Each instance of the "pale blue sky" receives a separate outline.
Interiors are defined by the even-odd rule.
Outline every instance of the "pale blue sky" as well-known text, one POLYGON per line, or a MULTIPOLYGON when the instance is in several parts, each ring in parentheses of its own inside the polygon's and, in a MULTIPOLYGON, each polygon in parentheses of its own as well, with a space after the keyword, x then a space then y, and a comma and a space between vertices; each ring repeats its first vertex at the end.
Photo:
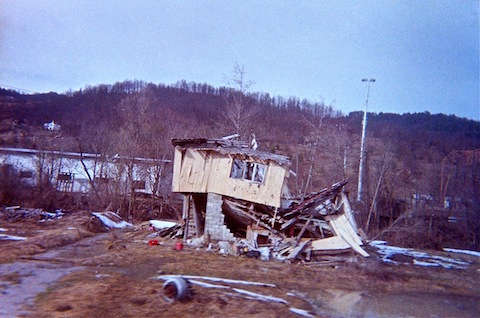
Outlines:
POLYGON ((182 79, 224 87, 235 63, 244 65, 248 79, 255 82, 251 90, 287 97, 291 96, 325 102, 346 113, 364 108, 366 90, 362 78, 376 78, 370 90, 369 112, 419 112, 444 113, 480 120, 479 74, 479 0, 455 0, 349 1, 343 0, 313 1, 153 1, 89 0, 77 1, 17 0, 0 0, 0 87, 14 87, 37 92, 76 90, 87 85, 110 84, 127 79, 135 79, 156 83, 172 84, 182 79))

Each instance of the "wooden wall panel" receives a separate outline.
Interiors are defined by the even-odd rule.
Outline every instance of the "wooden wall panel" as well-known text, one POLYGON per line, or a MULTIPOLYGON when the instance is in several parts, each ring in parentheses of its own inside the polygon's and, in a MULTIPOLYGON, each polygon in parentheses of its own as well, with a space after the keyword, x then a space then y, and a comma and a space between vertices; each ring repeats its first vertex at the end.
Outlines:
POLYGON ((193 149, 186 149, 183 153, 176 149, 175 156, 173 186, 174 191, 179 192, 208 193, 215 193, 275 207, 279 207, 281 203, 281 196, 284 180, 286 173, 286 169, 274 163, 270 163, 267 168, 264 182, 262 184, 250 182, 243 180, 230 178, 230 172, 233 159, 227 155, 222 155, 218 153, 214 152, 207 153, 193 149))

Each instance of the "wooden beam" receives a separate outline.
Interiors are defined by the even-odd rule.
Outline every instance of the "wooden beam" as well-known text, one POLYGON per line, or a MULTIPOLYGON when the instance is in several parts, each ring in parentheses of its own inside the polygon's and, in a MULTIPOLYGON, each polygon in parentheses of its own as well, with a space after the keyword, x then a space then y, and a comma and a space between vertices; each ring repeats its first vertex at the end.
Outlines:
POLYGON ((236 206, 232 204, 230 204, 230 201, 224 201, 231 209, 235 209, 236 212, 245 216, 256 222, 256 224, 265 228, 270 231, 274 234, 279 236, 283 238, 285 238, 287 237, 283 234, 279 232, 263 222, 259 219, 252 215, 247 212, 244 211, 236 206))
POLYGON ((182 217, 184 221, 184 240, 185 242, 188 238, 189 227, 190 207, 191 194, 186 194, 184 195, 183 210, 183 215, 182 217))
POLYGON ((201 215, 202 211, 200 202, 199 201, 198 196, 192 195, 193 216, 195 224, 196 233, 196 237, 201 237, 204 233, 204 220, 202 220, 201 215))
POLYGON ((299 242, 307 227, 311 221, 313 217, 313 215, 310 215, 310 216, 307 221, 302 228, 296 239, 297 242, 299 242))
POLYGON ((307 245, 311 240, 310 239, 301 243, 291 251, 287 257, 287 259, 293 259, 297 257, 306 247, 307 245))

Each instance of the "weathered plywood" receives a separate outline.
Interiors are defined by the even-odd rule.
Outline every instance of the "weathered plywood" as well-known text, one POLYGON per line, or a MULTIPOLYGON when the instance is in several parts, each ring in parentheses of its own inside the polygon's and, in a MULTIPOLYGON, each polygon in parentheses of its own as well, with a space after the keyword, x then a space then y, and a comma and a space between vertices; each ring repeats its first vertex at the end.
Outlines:
POLYGON ((314 251, 329 250, 339 250, 348 249, 352 247, 344 240, 339 236, 334 236, 328 238, 316 240, 312 241, 312 248, 314 251))
POLYGON ((343 192, 340 193, 341 200, 340 205, 344 206, 343 207, 345 217, 347 218, 352 227, 355 232, 359 229, 358 228, 354 215, 353 210, 352 210, 348 199, 345 193, 343 192))
POLYGON ((216 165, 214 165, 216 173, 209 176, 215 179, 210 179, 211 183, 208 190, 230 196, 236 198, 275 207, 279 207, 281 203, 281 196, 285 173, 284 168, 271 164, 267 166, 267 168, 264 182, 260 184, 239 179, 230 178, 230 171, 233 159, 227 158, 219 158, 216 165))
POLYGON ((280 207, 282 189, 286 172, 285 168, 271 162, 267 167, 264 182, 260 184, 239 179, 230 178, 231 167, 233 160, 230 156, 214 152, 208 152, 191 149, 186 149, 182 152, 176 149, 175 156, 173 186, 173 191, 180 192, 211 193, 215 193, 262 204, 276 207, 280 207))
POLYGON ((340 214, 342 215, 334 215, 330 216, 329 223, 335 233, 339 236, 350 245, 352 249, 364 257, 368 257, 370 255, 359 245, 362 245, 362 241, 355 232, 345 216, 346 215, 340 214))
POLYGON ((356 244, 361 245, 363 244, 362 241, 353 228, 351 224, 347 218, 345 214, 338 214, 334 215, 330 215, 330 225, 336 228, 343 230, 346 234, 347 235, 352 238, 352 239, 356 244))
POLYGON ((182 163, 182 152, 180 149, 176 148, 174 151, 174 161, 173 168, 172 187, 172 191, 175 192, 179 192, 181 191, 180 182, 180 178, 182 163))
POLYGON ((195 151, 190 150, 192 149, 187 149, 183 152, 181 160, 182 162, 178 177, 179 186, 177 190, 179 192, 205 192, 204 171, 205 161, 206 157, 200 155, 195 151))

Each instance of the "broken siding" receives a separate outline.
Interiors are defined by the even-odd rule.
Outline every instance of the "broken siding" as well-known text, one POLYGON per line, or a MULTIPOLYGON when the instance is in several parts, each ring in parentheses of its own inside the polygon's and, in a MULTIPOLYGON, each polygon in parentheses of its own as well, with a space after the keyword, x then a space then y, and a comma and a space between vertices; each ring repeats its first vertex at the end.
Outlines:
POLYGON ((183 192, 187 192, 206 193, 206 186, 207 184, 205 175, 209 173, 210 168, 210 164, 207 165, 207 156, 200 154, 196 151, 187 148, 183 153, 176 148, 175 155, 174 187, 174 191, 183 192), (181 164, 177 165, 178 161, 181 164), (177 160, 179 156, 180 160, 177 160))
POLYGON ((172 191, 175 192, 180 192, 180 176, 183 158, 182 152, 179 148, 175 148, 174 155, 173 173, 172 184, 172 191))
POLYGON ((284 180, 287 172, 285 168, 270 161, 266 166, 265 180, 261 183, 251 182, 241 179, 235 179, 230 177, 231 167, 234 160, 232 156, 224 155, 214 151, 199 150, 186 148, 183 152, 177 148, 175 152, 173 191, 177 192, 192 193, 215 193, 262 204, 275 207, 279 207, 281 203, 281 196, 284 180))

